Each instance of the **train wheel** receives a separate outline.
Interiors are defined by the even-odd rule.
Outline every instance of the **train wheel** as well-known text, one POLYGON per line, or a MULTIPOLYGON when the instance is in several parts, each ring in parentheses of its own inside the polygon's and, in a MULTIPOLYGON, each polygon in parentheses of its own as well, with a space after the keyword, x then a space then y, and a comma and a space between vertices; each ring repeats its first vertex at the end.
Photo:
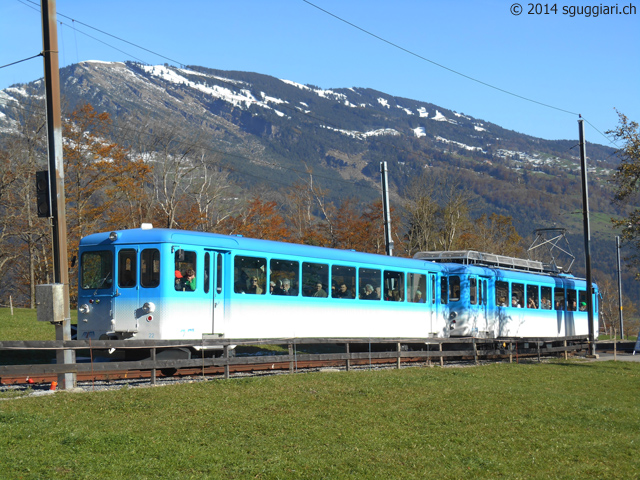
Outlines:
POLYGON ((161 372, 163 376, 170 377, 176 374, 177 373, 177 369, 175 368, 164 368, 159 370, 161 372))

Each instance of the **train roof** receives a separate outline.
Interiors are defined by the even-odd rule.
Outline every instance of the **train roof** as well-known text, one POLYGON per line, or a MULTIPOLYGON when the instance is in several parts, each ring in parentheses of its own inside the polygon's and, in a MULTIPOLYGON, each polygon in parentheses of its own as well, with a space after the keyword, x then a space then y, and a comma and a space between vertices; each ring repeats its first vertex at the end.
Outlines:
POLYGON ((155 228, 146 226, 141 228, 98 233, 89 235, 81 239, 80 247, 135 244, 172 244, 193 245, 223 249, 231 249, 268 254, 292 255, 296 256, 321 259, 327 261, 341 261, 345 262, 386 265, 399 268, 425 268, 434 271, 442 271, 443 267, 432 262, 424 260, 390 256, 346 250, 258 239, 246 237, 173 229, 155 228), (116 241, 109 239, 112 233, 118 234, 116 241))

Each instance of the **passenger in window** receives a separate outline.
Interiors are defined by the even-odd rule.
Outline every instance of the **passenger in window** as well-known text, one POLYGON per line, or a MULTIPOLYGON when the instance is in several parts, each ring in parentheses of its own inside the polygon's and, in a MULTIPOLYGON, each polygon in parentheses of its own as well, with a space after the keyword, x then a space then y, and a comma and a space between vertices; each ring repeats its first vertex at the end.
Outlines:
POLYGON ((323 288, 323 287, 322 283, 317 283, 316 286, 316 291, 310 296, 317 297, 325 298, 329 295, 327 293, 323 288))
POLYGON ((178 270, 176 270, 175 273, 175 286, 176 290, 181 290, 182 288, 182 277, 183 279, 182 273, 178 270))
POLYGON ((498 302, 500 307, 506 307, 506 298, 504 297, 500 297, 499 302, 498 302))
POLYGON ((425 303, 425 301, 420 290, 417 290, 414 297, 414 303, 425 303))
POLYGON ((236 276, 237 279, 234 285, 234 292, 242 294, 242 293, 246 293, 247 287, 247 281, 248 277, 246 273, 243 271, 241 271, 239 279, 237 273, 236 276))
POLYGON ((381 299, 381 286, 380 288, 379 286, 375 288, 375 291, 376 299, 381 299))
POLYGON ((530 299, 529 297, 527 308, 532 309, 537 309, 537 307, 534 299, 531 297, 530 299))
POLYGON ((374 287, 370 284, 366 284, 364 290, 364 291, 360 298, 366 300, 376 300, 377 298, 374 292, 374 287))
POLYGON ((587 311, 587 306, 586 302, 581 302, 580 305, 580 311, 587 311))
POLYGON ((519 302, 518 297, 514 295, 513 297, 512 295, 512 307, 517 308, 522 308, 522 307, 519 302))
POLYGON ((185 291, 194 291, 196 287, 195 271, 192 269, 187 269, 181 281, 182 289, 185 291))
POLYGON ((250 285, 247 291, 248 294, 261 294, 263 293, 263 289, 259 286, 258 279, 257 277, 253 276, 250 281, 250 285))
POLYGON ((341 283, 343 284, 340 284, 339 288, 335 293, 335 297, 338 298, 352 298, 352 297, 345 283, 341 283))
POLYGON ((292 288, 291 287, 291 281, 288 279, 284 279, 282 282, 282 288, 280 293, 281 295, 290 296, 297 296, 298 294, 297 290, 292 288))

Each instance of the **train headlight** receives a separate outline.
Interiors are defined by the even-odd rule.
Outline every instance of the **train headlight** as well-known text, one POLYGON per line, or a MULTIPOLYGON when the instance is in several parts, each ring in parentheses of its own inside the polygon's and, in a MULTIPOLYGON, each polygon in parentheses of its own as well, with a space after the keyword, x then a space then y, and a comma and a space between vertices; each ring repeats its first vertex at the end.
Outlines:
POLYGON ((82 304, 78 309, 79 312, 83 314, 87 314, 90 310, 90 309, 89 305, 86 304, 82 304))
POLYGON ((142 309, 146 312, 144 313, 151 313, 155 311, 155 304, 152 302, 147 302, 143 305, 142 309))

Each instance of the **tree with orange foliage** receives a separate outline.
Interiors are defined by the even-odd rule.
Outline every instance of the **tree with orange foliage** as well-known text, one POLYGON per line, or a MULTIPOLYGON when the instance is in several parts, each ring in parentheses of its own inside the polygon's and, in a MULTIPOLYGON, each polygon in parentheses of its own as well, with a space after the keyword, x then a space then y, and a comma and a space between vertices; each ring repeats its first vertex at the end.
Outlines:
POLYGON ((277 209, 277 202, 273 201, 263 201, 257 196, 251 199, 246 207, 237 215, 228 217, 220 223, 217 231, 231 235, 238 235, 267 240, 284 241, 288 239, 290 234, 284 219, 277 209))

